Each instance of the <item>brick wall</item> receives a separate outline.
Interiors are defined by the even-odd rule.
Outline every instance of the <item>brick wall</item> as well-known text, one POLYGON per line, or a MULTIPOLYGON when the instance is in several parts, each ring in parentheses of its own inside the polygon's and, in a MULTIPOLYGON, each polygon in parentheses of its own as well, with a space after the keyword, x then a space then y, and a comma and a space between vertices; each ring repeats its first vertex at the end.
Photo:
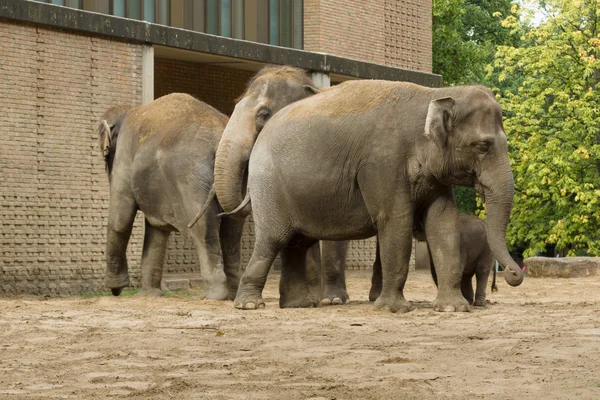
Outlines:
MULTIPOLYGON (((108 184, 103 161, 98 148, 96 124, 106 109, 114 105, 138 105, 141 101, 141 45, 7 21, 0 19, 0 135, 3 139, 0 143, 0 293, 67 294, 104 290, 102 283, 105 267, 105 252, 108 197, 108 184)), ((172 60, 157 59, 155 65, 155 98, 173 92, 187 92, 230 115, 234 106, 233 100, 242 93, 251 72, 172 60)), ((192 244, 180 235, 174 233, 170 240, 165 273, 199 272, 196 252, 192 244)), ((369 269, 374 259, 374 240, 352 242, 348 258, 348 269, 369 269)), ((139 268, 143 230, 142 215, 139 213, 127 252, 133 284, 139 283, 139 268)), ((242 245, 243 263, 249 262, 253 244, 253 226, 250 220, 246 225, 242 245)), ((388 54, 382 48, 371 52, 372 56, 382 57, 388 54)))
MULTIPOLYGON (((108 195, 108 185, 95 128, 98 120, 106 109, 115 104, 138 104, 141 100, 141 46, 0 20, 0 191, 1 208, 0 223, 0 293, 62 294, 101 290, 105 266, 105 250, 108 195)), ((142 234, 141 219, 138 215, 128 255, 131 260, 139 260, 142 234)), ((133 282, 139 279, 139 262, 132 262, 133 282)))
POLYGON ((431 72, 431 33, 431 0, 381 0, 375 1, 353 0, 304 0, 304 50, 323 52, 350 58, 425 72, 431 72))

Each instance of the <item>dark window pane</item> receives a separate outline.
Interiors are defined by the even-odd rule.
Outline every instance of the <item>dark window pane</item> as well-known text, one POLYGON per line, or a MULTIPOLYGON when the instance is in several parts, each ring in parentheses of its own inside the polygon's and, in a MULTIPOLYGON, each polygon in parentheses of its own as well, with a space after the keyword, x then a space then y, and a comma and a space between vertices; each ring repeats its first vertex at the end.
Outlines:
POLYGON ((257 3, 257 41, 263 43, 269 43, 269 3, 265 0, 258 0, 257 3))
POLYGON ((66 5, 69 7, 79 9, 83 8, 82 7, 82 1, 80 0, 68 0, 66 5))
POLYGON ((244 33, 245 29, 244 25, 245 15, 244 4, 244 0, 234 0, 234 28, 233 37, 239 39, 244 39, 244 33))
POLYGON ((143 0, 143 19, 146 21, 151 22, 155 22, 155 1, 153 0, 143 0))
POLYGON ((141 5, 140 0, 127 0, 127 17, 133 19, 141 19, 141 5))
POLYGON ((126 13, 125 0, 113 0, 113 15, 123 17, 125 17, 126 13))
POLYGON ((281 46, 287 47, 291 47, 291 43, 292 39, 291 34, 291 0, 281 0, 280 4, 281 8, 281 46))
POLYGON ((205 32, 205 13, 206 9, 205 0, 193 0, 193 13, 191 13, 192 21, 190 29, 200 32, 205 32))
POLYGON ((170 21, 169 15, 169 11, 170 1, 166 0, 159 0, 158 3, 158 17, 157 22, 160 24, 165 25, 169 25, 170 21))
POLYGON ((269 0, 269 43, 273 45, 279 45, 279 0, 269 0))
POLYGON ((83 0, 83 9, 86 10, 101 13, 108 14, 110 13, 109 0, 83 0))
POLYGON ((218 22, 219 15, 218 4, 218 0, 206 0, 206 33, 218 35, 218 22))
POLYGON ((220 16, 221 36, 231 37, 231 17, 232 11, 231 4, 231 0, 221 0, 221 11, 220 16))
POLYGON ((65 5, 65 1, 63 0, 52 0, 51 3, 51 4, 60 5, 64 6, 65 5))
POLYGON ((303 49, 303 0, 293 0, 293 16, 292 20, 293 32, 293 47, 299 49, 303 49))

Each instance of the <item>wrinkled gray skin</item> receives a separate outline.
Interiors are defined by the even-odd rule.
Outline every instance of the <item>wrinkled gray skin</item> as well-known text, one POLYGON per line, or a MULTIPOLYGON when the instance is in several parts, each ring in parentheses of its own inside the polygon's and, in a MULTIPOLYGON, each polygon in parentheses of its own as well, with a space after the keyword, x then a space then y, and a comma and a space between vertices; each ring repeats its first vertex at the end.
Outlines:
POLYGON ((229 218, 218 219, 219 205, 210 191, 213 184, 214 160, 219 140, 228 120, 225 115, 188 95, 176 93, 162 97, 150 103, 132 108, 116 107, 107 111, 100 122, 100 142, 107 166, 110 192, 106 255, 107 265, 105 284, 117 296, 123 287, 130 285, 126 255, 126 250, 137 210, 141 210, 145 217, 145 229, 141 265, 141 294, 160 295, 162 271, 169 233, 175 230, 192 239, 198 251, 206 298, 221 300, 234 298, 239 283, 240 267, 240 245, 243 223, 229 218), (206 201, 208 206, 202 218, 189 229, 187 225, 206 201), (223 255, 223 264, 219 263, 223 255))
POLYGON ((279 250, 298 271, 305 269, 306 251, 318 240, 338 240, 361 239, 377 235, 382 269, 382 288, 374 308, 400 312, 410 311, 412 305, 404 298, 403 291, 408 272, 413 230, 424 231, 438 275, 438 291, 432 307, 438 311, 470 311, 470 306, 460 291, 463 273, 460 261, 460 239, 452 185, 474 186, 486 201, 487 216, 486 227, 490 246, 499 262, 505 267, 505 279, 512 286, 520 285, 524 274, 507 252, 505 236, 512 206, 513 178, 507 155, 507 142, 502 123, 502 112, 491 91, 483 87, 469 86, 432 89, 408 83, 372 80, 346 82, 314 96, 291 104, 274 115, 264 127, 253 148, 249 163, 248 195, 251 199, 256 232, 256 242, 251 260, 242 278, 234 303, 235 307, 249 309, 265 307, 261 295, 270 266, 279 250))
MULTIPOLYGON (((287 66, 281 67, 264 67, 249 83, 247 90, 239 100, 225 130, 216 155, 215 168, 215 189, 222 208, 227 212, 233 211, 243 200, 245 188, 244 173, 253 144, 265 124, 274 114, 287 105, 321 92, 303 70, 287 66)), ((334 242, 325 241, 321 243, 321 250, 317 242, 308 252, 307 261, 307 269, 289 268, 292 264, 288 254, 282 254, 282 275, 280 283, 280 307, 305 307, 309 306, 346 303, 349 299, 346 289, 344 273, 348 241, 334 242)), ((247 212, 239 217, 246 217, 247 212)))
MULTIPOLYGON (((464 298, 471 304, 482 307, 486 307, 486 287, 490 273, 495 263, 495 258, 493 253, 487 242, 487 235, 485 222, 476 216, 472 215, 459 214, 458 219, 458 227, 460 235, 460 262, 463 269, 463 275, 461 283, 461 291, 464 298), (475 294, 473 288, 472 279, 475 274, 477 283, 475 294)), ((437 276, 434 264, 430 254, 430 266, 433 279, 437 286, 437 276)), ((496 283, 496 272, 494 267, 494 273, 491 287, 493 292, 497 290, 496 283)), ((425 241, 424 235, 419 235, 415 234, 415 238, 421 241, 425 241)))

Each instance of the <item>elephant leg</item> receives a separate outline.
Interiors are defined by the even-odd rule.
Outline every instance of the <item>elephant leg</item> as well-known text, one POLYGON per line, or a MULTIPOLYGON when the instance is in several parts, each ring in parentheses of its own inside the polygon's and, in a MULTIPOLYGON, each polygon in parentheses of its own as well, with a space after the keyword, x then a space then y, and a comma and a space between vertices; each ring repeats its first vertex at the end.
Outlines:
POLYGON ((380 251, 379 241, 377 238, 376 249, 376 257, 373 266, 372 284, 370 289, 369 296, 369 301, 373 302, 381 295, 382 287, 382 268, 381 264, 380 251))
POLYGON ((126 255, 126 251, 137 212, 137 206, 132 198, 124 197, 116 190, 112 190, 109 207, 109 213, 107 231, 106 257, 107 267, 104 283, 106 287, 111 289, 113 295, 118 296, 121 292, 123 288, 130 285, 130 281, 128 273, 128 267, 126 255))
POLYGON ((404 218, 397 218, 388 220, 386 224, 380 228, 378 234, 382 271, 382 286, 381 295, 375 300, 374 309, 385 309, 395 312, 407 312, 412 309, 412 305, 404 298, 403 291, 408 273, 412 239, 412 213, 408 213, 404 218))
POLYGON ((320 297, 322 305, 337 304, 344 304, 349 302, 349 297, 347 293, 345 279, 346 258, 349 241, 321 241, 322 250, 321 267, 323 279, 323 293, 320 297))
POLYGON ((243 230, 244 220, 239 220, 223 217, 221 221, 220 229, 219 233, 221 246, 221 250, 223 257, 224 270, 226 278, 228 291, 228 299, 233 300, 237 292, 241 274, 241 239, 243 230))
POLYGON ((227 300, 230 294, 224 269, 221 259, 220 222, 216 215, 217 211, 216 204, 207 209, 204 215, 191 229, 191 235, 195 243, 198 253, 201 275, 203 282, 204 293, 207 299, 216 300, 227 300))
POLYGON ((282 272, 280 282, 280 308, 291 308, 316 307, 320 299, 320 271, 321 263, 319 242, 300 239, 284 248, 282 252, 282 272), (308 258, 313 259, 307 263, 308 258), (306 253, 311 253, 310 258, 306 253))
POLYGON ((140 294, 145 295, 158 296, 162 296, 161 286, 161 282, 164 262, 167 246, 168 239, 170 232, 152 226, 146 219, 141 266, 141 289, 140 294))
POLYGON ((478 265, 476 272, 476 285, 474 306, 485 307, 486 305, 486 288, 491 270, 491 268, 496 267, 489 264, 485 265, 478 265))
POLYGON ((460 291, 460 286, 463 276, 463 266, 460 261, 460 238, 458 228, 458 214, 452 197, 451 188, 448 193, 438 198, 430 205, 425 218, 425 233, 438 280, 438 287, 437 296, 433 303, 434 310, 451 312, 458 311, 469 311, 470 307, 460 291))
POLYGON ((287 241, 284 242, 273 239, 264 235, 257 231, 256 241, 251 258, 241 278, 239 287, 234 302, 234 307, 241 309, 257 309, 265 307, 265 303, 262 297, 262 292, 270 269, 278 253, 282 248, 283 245, 287 245, 287 241))
POLYGON ((472 276, 466 275, 464 275, 461 282, 461 292, 463 296, 467 301, 469 304, 473 304, 474 297, 474 293, 472 281, 472 276))

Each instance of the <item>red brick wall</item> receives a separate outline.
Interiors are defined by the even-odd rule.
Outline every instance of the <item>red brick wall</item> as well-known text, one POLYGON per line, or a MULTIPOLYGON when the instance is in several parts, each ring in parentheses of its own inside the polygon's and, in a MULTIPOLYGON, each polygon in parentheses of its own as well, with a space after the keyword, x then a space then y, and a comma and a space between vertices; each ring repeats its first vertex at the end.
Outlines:
MULTIPOLYGON (((0 181, 0 198, 2 202, 0 221, 0 293, 62 294, 101 290, 105 266, 105 251, 108 196, 108 183, 95 129, 98 119, 107 108, 116 104, 138 104, 141 100, 141 46, 0 20, 0 181)), ((139 216, 129 250, 129 259, 135 260, 140 258, 141 226, 139 216)), ((139 278, 139 262, 131 262, 134 281, 139 278)))
POLYGON ((387 65, 406 68, 424 72, 431 72, 431 0, 381 0, 375 1, 353 0, 304 0, 304 50, 323 52, 345 57, 387 65))

